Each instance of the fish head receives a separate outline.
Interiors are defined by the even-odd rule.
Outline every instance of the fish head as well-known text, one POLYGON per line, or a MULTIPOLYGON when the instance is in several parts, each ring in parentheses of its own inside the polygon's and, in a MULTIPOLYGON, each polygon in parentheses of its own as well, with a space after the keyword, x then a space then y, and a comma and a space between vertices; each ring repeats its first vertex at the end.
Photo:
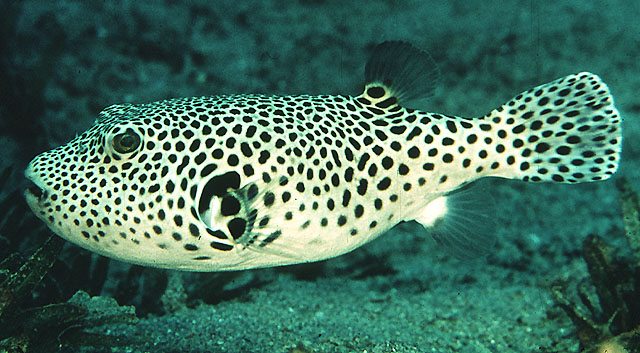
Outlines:
POLYGON ((189 208, 188 193, 181 190, 176 178, 175 165, 179 164, 180 152, 190 149, 183 135, 189 130, 172 128, 186 124, 176 117, 172 117, 157 105, 113 105, 103 110, 93 126, 66 144, 36 156, 27 167, 25 175, 34 185, 25 191, 26 202, 36 215, 60 236, 86 249, 120 260, 159 267, 171 267, 174 260, 166 257, 166 249, 176 244, 176 238, 182 238, 186 228, 195 226, 183 214, 190 212, 176 212, 189 208), (157 256, 148 255, 157 252, 157 256))

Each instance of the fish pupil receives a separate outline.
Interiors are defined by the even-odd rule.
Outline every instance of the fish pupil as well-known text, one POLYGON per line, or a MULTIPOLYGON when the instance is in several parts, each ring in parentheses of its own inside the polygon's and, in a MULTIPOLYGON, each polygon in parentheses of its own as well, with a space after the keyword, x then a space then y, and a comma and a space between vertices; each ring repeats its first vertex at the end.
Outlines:
POLYGON ((113 140, 113 145, 115 150, 120 153, 126 153, 130 152, 134 150, 139 146, 140 142, 140 138, 133 130, 129 129, 127 131, 121 134, 116 135, 113 140))

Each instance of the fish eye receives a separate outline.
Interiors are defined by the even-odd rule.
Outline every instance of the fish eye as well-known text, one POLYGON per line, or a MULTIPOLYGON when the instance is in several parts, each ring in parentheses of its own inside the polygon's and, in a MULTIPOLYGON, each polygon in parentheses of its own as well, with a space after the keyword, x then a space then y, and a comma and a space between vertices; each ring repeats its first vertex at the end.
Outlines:
POLYGON ((128 153, 132 152, 137 149, 140 144, 140 136, 135 132, 131 129, 127 129, 124 133, 116 134, 112 140, 112 145, 115 151, 119 153, 128 153))

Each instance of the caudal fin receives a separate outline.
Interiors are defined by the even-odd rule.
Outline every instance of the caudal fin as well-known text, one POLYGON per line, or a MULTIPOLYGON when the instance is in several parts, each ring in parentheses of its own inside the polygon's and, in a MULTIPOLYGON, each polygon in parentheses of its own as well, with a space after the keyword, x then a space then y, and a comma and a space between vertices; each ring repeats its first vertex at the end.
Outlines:
POLYGON ((507 163, 512 167, 499 170, 498 176, 520 179, 533 182, 546 181, 573 183, 608 179, 618 168, 621 146, 621 119, 606 84, 595 74, 584 72, 565 77, 529 90, 517 96, 498 109, 483 117, 490 129, 497 129, 497 134, 509 141, 507 163))

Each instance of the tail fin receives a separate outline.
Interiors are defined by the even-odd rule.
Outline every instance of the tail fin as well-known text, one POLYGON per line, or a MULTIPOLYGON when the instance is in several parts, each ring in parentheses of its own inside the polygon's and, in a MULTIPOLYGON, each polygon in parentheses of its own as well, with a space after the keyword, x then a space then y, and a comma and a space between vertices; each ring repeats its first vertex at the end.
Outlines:
POLYGON ((509 141, 510 145, 506 145, 507 162, 512 168, 502 169, 497 176, 521 179, 525 181, 549 181, 573 183, 608 179, 618 168, 622 140, 620 124, 621 119, 606 84, 595 74, 585 72, 568 76, 534 88, 519 95, 482 119, 493 124, 485 129, 497 128, 498 135, 509 141))

